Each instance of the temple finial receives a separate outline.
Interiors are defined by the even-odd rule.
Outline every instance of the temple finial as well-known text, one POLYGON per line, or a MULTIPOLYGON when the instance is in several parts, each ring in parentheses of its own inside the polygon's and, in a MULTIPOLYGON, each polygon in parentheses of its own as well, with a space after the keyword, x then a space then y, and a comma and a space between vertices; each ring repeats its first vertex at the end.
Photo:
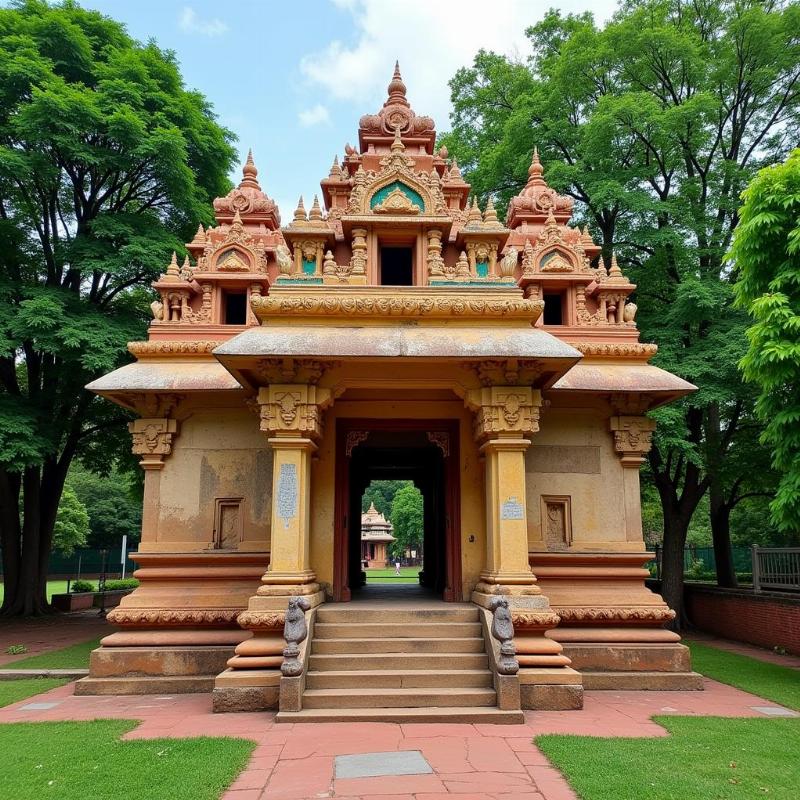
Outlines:
POLYGON ((167 276, 176 278, 180 277, 180 272, 179 267, 177 261, 177 255, 175 251, 173 251, 170 264, 168 267, 166 274, 167 276))
POLYGON ((395 133, 393 142, 390 148, 392 152, 403 152, 405 148, 401 138, 400 127, 399 125, 394 127, 395 133))
POLYGON ((323 218, 322 212, 317 195, 314 195, 313 203, 308 216, 309 220, 314 221, 321 221, 323 218))
POLYGON ((206 238, 204 229, 202 224, 199 224, 195 235, 193 239, 191 244, 197 244, 201 245, 205 244, 206 238))
POLYGON ((305 222, 307 219, 302 194, 298 200, 298 204, 294 212, 294 221, 301 222, 305 222))
POLYGON ((257 180, 258 171, 255 165, 252 153, 252 149, 249 149, 245 164, 242 169, 243 177, 239 188, 249 186, 260 190, 260 186, 257 180))
POLYGON ((496 212, 491 195, 490 195, 488 199, 484 214, 484 223, 489 224, 495 224, 499 222, 497 213, 496 212))
POLYGON ((392 78, 387 88, 388 92, 388 97, 384 105, 388 105, 393 103, 397 103, 408 106, 406 98, 406 86, 401 75, 399 65, 399 61, 396 62, 392 78))
POLYGON ((477 201, 477 197, 473 196, 473 201, 468 213, 467 224, 471 224, 475 223, 480 224, 482 221, 482 217, 477 201))
POLYGON ((539 156, 538 147, 535 146, 534 149, 531 164, 528 171, 529 178, 529 182, 534 179, 541 179, 543 172, 543 168, 539 156))

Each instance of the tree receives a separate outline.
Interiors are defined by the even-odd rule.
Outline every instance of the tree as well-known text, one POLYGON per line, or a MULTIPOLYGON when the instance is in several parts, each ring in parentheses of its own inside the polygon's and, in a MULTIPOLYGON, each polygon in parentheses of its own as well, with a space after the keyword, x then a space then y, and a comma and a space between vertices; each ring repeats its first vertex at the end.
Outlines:
POLYGON ((730 254, 739 280, 735 287, 738 305, 746 309, 754 323, 747 331, 749 346, 741 364, 745 378, 760 389, 755 411, 765 423, 763 439, 772 450, 772 465, 779 474, 778 490, 771 506, 773 521, 782 532, 800 533, 800 150, 794 150, 785 163, 764 169, 753 180, 745 192, 740 218, 730 254))
POLYGON ((185 88, 173 54, 132 40, 119 23, 67 1, 53 7, 40 0, 28 0, 0 10, 0 528, 5 588, 3 614, 46 613, 45 579, 57 511, 70 464, 76 459, 109 462, 124 434, 125 413, 83 390, 85 383, 125 362, 125 342, 145 334, 149 294, 144 290, 199 222, 212 222, 211 199, 229 189, 227 174, 234 158, 230 133, 219 126, 203 96, 185 88))
POLYGON ((452 80, 453 130, 442 141, 459 160, 479 193, 496 192, 503 201, 523 186, 532 149, 538 144, 551 185, 577 200, 579 223, 589 223, 607 258, 615 251, 623 268, 637 285, 638 322, 645 338, 660 344, 656 363, 700 386, 698 393, 653 413, 660 425, 648 462, 662 507, 664 536, 662 592, 681 620, 684 545, 692 516, 727 457, 743 419, 753 420, 736 368, 746 349, 744 312, 734 307, 729 265, 725 258, 738 218, 739 194, 755 171, 786 152, 800 117, 800 5, 758 2, 753 0, 633 0, 624 4, 606 28, 598 29, 590 14, 564 17, 554 10, 527 32, 534 52, 528 64, 515 63, 495 54, 480 52, 472 68, 460 70, 452 80))
POLYGON ((392 502, 391 517, 393 531, 396 541, 393 545, 394 552, 402 554, 411 549, 419 550, 423 539, 424 526, 423 498, 421 493, 412 483, 408 482, 397 491, 392 502))
POLYGON ((90 529, 90 519, 85 506, 70 487, 65 487, 61 497, 53 533, 53 548, 66 556, 71 555, 75 549, 85 546, 90 529))
POLYGON ((141 531, 142 505, 141 486, 133 482, 131 476, 115 468, 106 475, 101 475, 90 471, 74 463, 66 480, 66 487, 72 490, 87 509, 90 529, 86 544, 91 548, 102 549, 119 548, 123 536, 127 536, 129 546, 135 546, 139 539, 141 531))

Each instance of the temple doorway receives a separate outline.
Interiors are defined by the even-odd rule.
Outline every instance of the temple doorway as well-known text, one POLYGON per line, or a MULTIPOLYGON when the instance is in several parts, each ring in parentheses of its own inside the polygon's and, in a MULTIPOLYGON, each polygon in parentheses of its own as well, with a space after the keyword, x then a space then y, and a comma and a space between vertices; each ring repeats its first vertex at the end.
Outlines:
POLYGON ((460 600, 460 550, 458 516, 458 448, 457 423, 445 421, 340 420, 338 430, 336 502, 337 514, 334 548, 334 600, 348 600, 371 595, 392 596, 395 592, 387 592, 387 585, 397 584, 396 592, 425 593, 446 600, 460 600), (365 495, 381 481, 404 482, 407 487, 420 493, 422 498, 422 536, 418 547, 396 548, 386 508, 382 515, 370 500, 366 515, 363 510, 365 495), (401 564, 401 580, 392 579, 398 556, 401 564))

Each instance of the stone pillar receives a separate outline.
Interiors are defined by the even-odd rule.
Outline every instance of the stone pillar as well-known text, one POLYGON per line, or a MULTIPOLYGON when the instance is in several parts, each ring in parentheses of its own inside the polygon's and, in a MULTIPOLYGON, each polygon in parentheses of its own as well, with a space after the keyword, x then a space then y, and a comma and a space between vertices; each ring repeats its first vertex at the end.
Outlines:
POLYGON ((473 602, 487 609, 496 595, 505 595, 514 625, 514 639, 520 667, 519 676, 523 708, 574 708, 582 706, 582 691, 579 675, 569 668, 570 659, 562 654, 562 645, 545 636, 546 631, 556 627, 561 620, 551 609, 548 598, 541 593, 529 564, 526 495, 525 452, 530 444, 529 436, 537 431, 542 393, 527 386, 489 386, 467 392, 466 403, 475 413, 475 436, 485 460, 486 562, 472 596, 473 602))
POLYGON ((538 417, 541 393, 526 386, 492 386, 469 391, 466 403, 476 413, 475 436, 485 460, 486 562, 475 592, 484 595, 498 594, 531 595, 539 593, 528 559, 525 471, 524 454, 530 444, 528 436, 538 430, 538 417))
POLYGON ((129 423, 128 428, 132 436, 132 452, 140 457, 140 464, 145 473, 144 478, 142 535, 144 544, 158 539, 160 495, 160 473, 164 465, 164 458, 172 453, 172 442, 178 431, 178 421, 170 418, 140 418, 129 423))
POLYGON ((331 391, 311 384, 271 384, 259 390, 258 399, 261 430, 268 434, 274 458, 270 564, 262 577, 262 583, 237 621, 241 627, 253 631, 253 637, 237 646, 234 657, 227 661, 231 671, 218 676, 215 686, 215 706, 218 710, 271 707, 276 697, 271 689, 277 686, 284 642, 281 630, 289 597, 303 595, 312 608, 323 602, 324 597, 310 564, 310 488, 311 458, 322 432, 322 412, 333 402, 331 391))
POLYGON ((626 541, 640 544, 643 540, 639 475, 639 469, 651 447, 652 435, 656 425, 655 421, 643 416, 612 416, 610 420, 610 429, 613 435, 615 450, 620 458, 623 469, 623 487, 626 541))

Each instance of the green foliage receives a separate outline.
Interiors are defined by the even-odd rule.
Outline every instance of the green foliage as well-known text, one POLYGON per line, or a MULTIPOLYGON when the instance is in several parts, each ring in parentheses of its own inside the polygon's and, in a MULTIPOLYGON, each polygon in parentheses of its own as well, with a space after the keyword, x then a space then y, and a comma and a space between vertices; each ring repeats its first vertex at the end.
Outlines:
POLYGON ((781 531, 800 534, 800 150, 795 150, 784 163, 764 169, 754 179, 743 195, 745 201, 731 251, 731 258, 738 277, 736 292, 738 305, 746 309, 754 323, 747 331, 749 347, 740 363, 746 379, 756 384, 760 391, 756 407, 759 416, 766 424, 762 438, 771 448, 773 465, 780 475, 778 491, 771 506, 774 522, 781 531))
POLYGON ((117 579, 107 580, 105 583, 105 589, 108 591, 113 591, 134 589, 139 586, 139 581, 134 578, 127 578, 125 579, 117 579))
POLYGON ((413 485, 410 481, 404 480, 373 480, 366 489, 362 498, 362 513, 367 511, 372 502, 379 513, 383 514, 386 519, 391 519, 392 503, 397 492, 403 487, 413 485))
POLYGON ((64 685, 68 683, 68 679, 36 678, 18 680, 0 681, 0 708, 22 700, 64 685))
POLYGON ((422 544, 424 529, 423 496, 412 483, 408 482, 395 493, 391 509, 391 519, 396 540, 392 545, 393 553, 402 554, 411 549, 419 550, 422 544))
POLYGON ((78 593, 83 592, 92 592, 96 591, 96 587, 94 583, 83 579, 78 579, 71 582, 69 591, 78 593))
POLYGON ((131 475, 113 467, 106 476, 93 472, 74 462, 67 477, 67 487, 71 489, 85 506, 89 514, 90 530, 86 546, 97 549, 110 548, 119 548, 123 535, 128 535, 128 544, 134 546, 140 537, 142 507, 140 485, 133 482, 133 478, 138 476, 139 470, 131 475))
POLYGON ((90 529, 90 520, 85 506, 70 487, 66 487, 62 494, 54 527, 53 544, 54 548, 67 557, 72 554, 76 548, 85 547, 90 529))
POLYGON ((27 647, 23 644, 16 644, 6 647, 5 653, 9 655, 18 655, 23 654, 27 652, 27 647))
POLYGON ((38 654, 9 664, 6 668, 11 669, 77 669, 88 668, 89 664, 90 653, 100 645, 100 639, 96 638, 58 649, 38 654))
MULTIPOLYGON (((527 31, 532 53, 528 63, 481 51, 470 68, 459 70, 451 82, 452 129, 441 141, 466 169, 466 176, 479 195, 493 194, 502 204, 523 187, 534 146, 539 147, 550 186, 576 200, 575 222, 589 225, 606 258, 615 252, 624 271, 637 286, 638 324, 644 339, 660 345, 654 362, 699 386, 698 392, 653 413, 659 424, 650 458, 651 474, 661 502, 665 540, 670 545, 669 570, 677 572, 691 517, 706 492, 714 490, 715 523, 724 536, 729 511, 748 494, 772 491, 768 476, 751 467, 758 448, 753 392, 742 385, 737 365, 746 352, 746 313, 734 305, 730 266, 725 257, 736 224, 740 193, 759 168, 784 156, 800 123, 800 70, 800 5, 724 0, 690 4, 673 0, 642 0, 624 5, 602 30, 589 14, 563 16, 555 10, 527 31)), ((680 607, 679 585, 671 584, 669 604, 680 607)))
MULTIPOLYGON (((125 411, 84 391, 85 384, 127 361, 126 342, 143 336, 147 323, 148 287, 200 223, 212 222, 211 200, 229 189, 227 174, 233 161, 232 134, 218 124, 203 95, 185 88, 173 53, 133 40, 120 23, 68 1, 54 5, 30 0, 0 10, 0 487, 6 501, 0 534, 5 561, 5 610, 19 614, 45 610, 42 578, 24 567, 49 548, 55 512, 69 466, 75 457, 106 470, 123 450, 125 411)), ((102 536, 111 535, 106 521, 102 536)))

